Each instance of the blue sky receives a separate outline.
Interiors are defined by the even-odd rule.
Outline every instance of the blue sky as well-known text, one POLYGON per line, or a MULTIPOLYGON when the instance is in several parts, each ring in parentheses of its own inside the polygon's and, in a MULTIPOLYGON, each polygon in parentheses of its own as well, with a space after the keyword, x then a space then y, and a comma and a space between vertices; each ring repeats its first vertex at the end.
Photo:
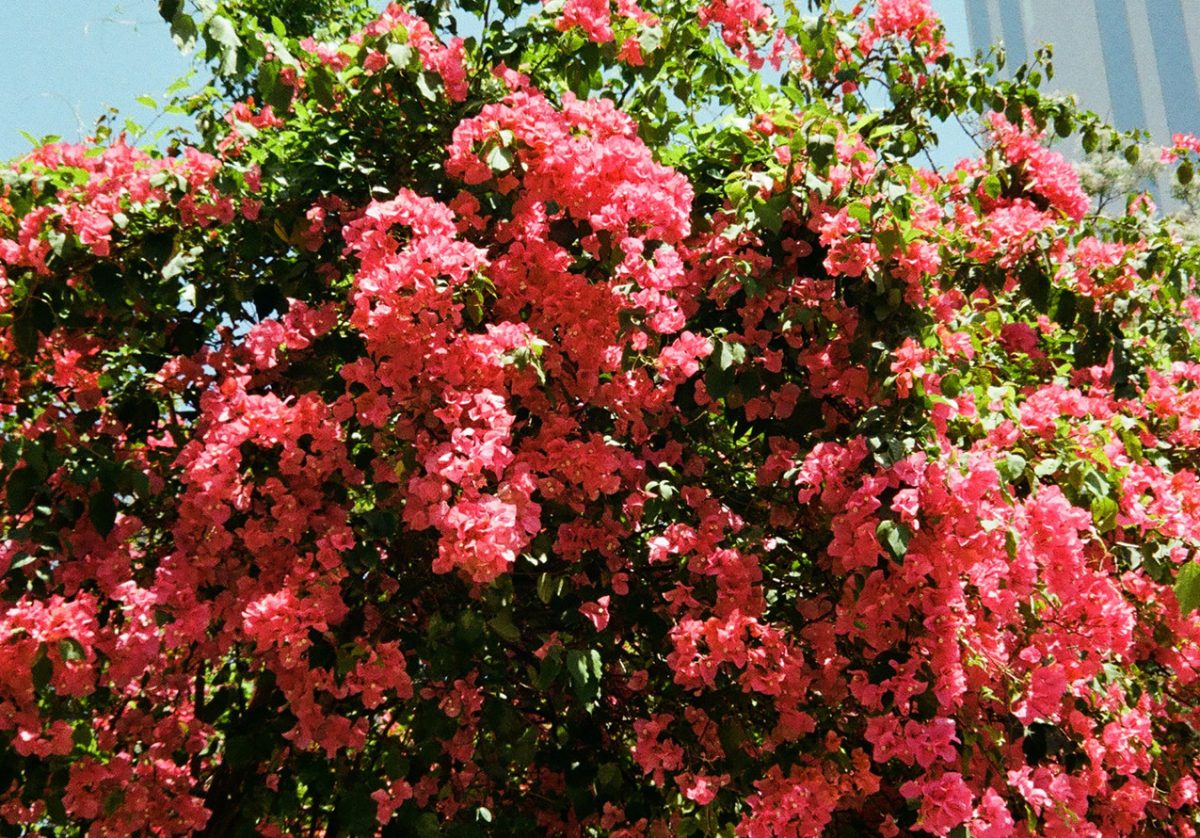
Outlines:
MULTIPOLYGON (((3 0, 3 15, 0 19, 0 148, 0 160, 26 152, 31 146, 21 135, 22 130, 38 137, 53 134, 74 141, 93 132, 97 118, 111 106, 122 111, 121 125, 126 116, 144 125, 154 119, 154 111, 135 100, 144 93, 161 101, 168 86, 188 70, 189 61, 176 50, 152 0, 3 0)), ((161 117, 151 131, 168 124, 161 117)))
MULTIPOLYGON (((144 94, 162 102, 166 89, 189 69, 189 61, 174 48, 165 23, 159 18, 156 0, 3 0, 3 15, 0 19, 0 144, 0 160, 7 160, 31 148, 22 131, 39 138, 51 134, 73 142, 93 133, 97 119, 113 106, 122 113, 114 125, 119 128, 127 118, 150 128, 150 134, 172 123, 136 100, 144 94)), ((933 4, 946 20, 951 41, 962 46, 967 43, 964 0, 934 0, 933 4)), ((964 137, 949 134, 945 155, 951 160, 972 151, 964 137)))

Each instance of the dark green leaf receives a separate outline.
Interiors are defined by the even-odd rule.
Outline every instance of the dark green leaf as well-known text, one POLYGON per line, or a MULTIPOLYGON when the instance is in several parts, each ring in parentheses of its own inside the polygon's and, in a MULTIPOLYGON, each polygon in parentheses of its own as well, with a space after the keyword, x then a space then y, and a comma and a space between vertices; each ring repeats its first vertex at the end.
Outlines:
POLYGON ((116 266, 110 263, 102 263, 93 268, 91 278, 92 290, 110 307, 114 308, 124 304, 124 284, 122 274, 116 266))
POLYGON ((43 644, 31 668, 32 683, 36 691, 40 692, 46 689, 50 682, 53 672, 53 665, 47 653, 45 645, 43 644))
POLYGON ((308 79, 311 91, 317 102, 327 108, 333 107, 336 101, 334 90, 334 79, 330 71, 324 65, 313 69, 309 74, 308 79))
POLYGON ((93 525, 101 535, 106 536, 110 533, 114 525, 117 510, 113 496, 110 492, 100 491, 90 497, 88 507, 88 516, 93 525))
POLYGON ((1174 590, 1182 612, 1185 616, 1200 607, 1200 562, 1190 561, 1178 570, 1174 586, 1174 590))
POLYGON ((36 493, 41 481, 34 469, 27 466, 16 470, 10 475, 5 485, 6 499, 9 511, 14 514, 24 511, 36 493))
POLYGON ((583 702, 591 702, 598 693, 599 681, 602 671, 602 660, 598 650, 584 650, 572 649, 567 651, 566 660, 566 666, 572 680, 575 694, 578 699, 583 702))
POLYGON ((1047 313, 1050 301, 1051 283, 1045 271, 1038 264, 1028 263, 1020 270, 1020 288, 1022 292, 1031 302, 1039 313, 1047 313))
POLYGON ((198 28, 193 18, 182 10, 182 2, 174 4, 180 9, 169 19, 171 36, 177 48, 186 55, 194 49, 198 35, 198 28))
POLYGON ((1116 518, 1119 508, 1117 503, 1109 497, 1094 498, 1091 504, 1091 509, 1097 532, 1104 534, 1116 528, 1116 518))
POLYGON ((894 228, 886 228, 875 233, 875 240, 881 259, 885 261, 889 260, 901 241, 901 235, 899 231, 894 228))
POLYGON ((514 624, 512 620, 512 616, 510 612, 505 611, 488 621, 488 625, 502 638, 511 643, 517 642, 520 638, 520 631, 514 624))

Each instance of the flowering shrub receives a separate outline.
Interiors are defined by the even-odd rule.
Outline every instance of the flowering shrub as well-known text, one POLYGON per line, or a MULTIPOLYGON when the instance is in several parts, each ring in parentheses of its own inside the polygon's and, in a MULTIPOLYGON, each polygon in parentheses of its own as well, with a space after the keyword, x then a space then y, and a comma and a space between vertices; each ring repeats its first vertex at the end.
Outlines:
MULTIPOLYGON (((469 2, 446 18, 428 5, 286 23, 237 4, 160 4, 181 41, 202 36, 225 95, 189 98, 202 130, 193 146, 142 152, 119 137, 39 148, 0 172, 0 817, 3 834, 416 835, 1196 835, 1200 749, 1200 310, 1196 260, 1138 195, 1119 216, 1099 216, 1048 135, 1082 132, 1090 145, 1123 143, 1092 116, 1038 93, 1028 67, 1007 80, 953 55, 926 0, 778 11, 757 2, 469 2), (987 133, 979 155, 940 170, 925 167, 936 117, 975 111, 987 133)), ((1164 155, 1189 179, 1200 144, 1181 137, 1164 155)))

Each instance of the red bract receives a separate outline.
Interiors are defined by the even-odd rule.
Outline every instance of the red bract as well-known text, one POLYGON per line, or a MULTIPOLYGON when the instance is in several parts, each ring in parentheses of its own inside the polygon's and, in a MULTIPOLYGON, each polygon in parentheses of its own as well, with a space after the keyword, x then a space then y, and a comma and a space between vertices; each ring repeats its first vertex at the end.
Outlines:
MULTIPOLYGON (((228 2, 202 23, 219 74, 196 141, 161 156, 117 140, 41 147, 3 172, 0 190, 0 815, 7 834, 414 835, 1196 835, 1200 669, 1200 517, 1197 254, 1139 198, 1120 216, 1099 215, 1067 159, 1047 146, 1047 124, 1117 147, 1117 135, 1024 84, 953 56, 926 1, 778 16, 757 3, 554 5, 455 8, 462 41, 432 11, 391 5, 375 19, 258 18, 228 2), (970 109, 988 126, 982 152, 941 172, 922 167, 932 118, 970 109), (785 76, 755 70, 768 40, 785 76)), ((1182 136, 1167 154, 1184 178, 1200 143, 1182 136)), ((177 34, 196 23, 167 4, 177 34)))

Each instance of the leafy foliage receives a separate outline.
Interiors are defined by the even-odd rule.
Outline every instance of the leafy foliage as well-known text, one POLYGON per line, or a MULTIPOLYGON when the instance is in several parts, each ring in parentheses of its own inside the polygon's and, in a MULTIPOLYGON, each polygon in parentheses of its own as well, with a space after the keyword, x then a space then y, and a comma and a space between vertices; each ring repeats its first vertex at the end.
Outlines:
MULTIPOLYGON (((159 154, 113 140, 41 147, 0 173, 0 598, 0 816, 5 834, 644 835, 1194 835, 1197 819, 1200 476, 1197 256, 1134 194, 1121 213, 1098 214, 1049 134, 1113 155, 1139 145, 1037 89, 1050 56, 997 82, 999 54, 972 62, 953 55, 925 0, 882 0, 866 8, 712 3, 478 0, 372 11, 356 3, 163 2, 176 40, 208 61, 214 84, 180 99, 198 120, 196 143, 159 154), (976 119, 987 139, 979 155, 940 172, 925 165, 943 119, 976 119)), ((1200 141, 1180 136, 1161 158, 1188 182, 1200 141)))

